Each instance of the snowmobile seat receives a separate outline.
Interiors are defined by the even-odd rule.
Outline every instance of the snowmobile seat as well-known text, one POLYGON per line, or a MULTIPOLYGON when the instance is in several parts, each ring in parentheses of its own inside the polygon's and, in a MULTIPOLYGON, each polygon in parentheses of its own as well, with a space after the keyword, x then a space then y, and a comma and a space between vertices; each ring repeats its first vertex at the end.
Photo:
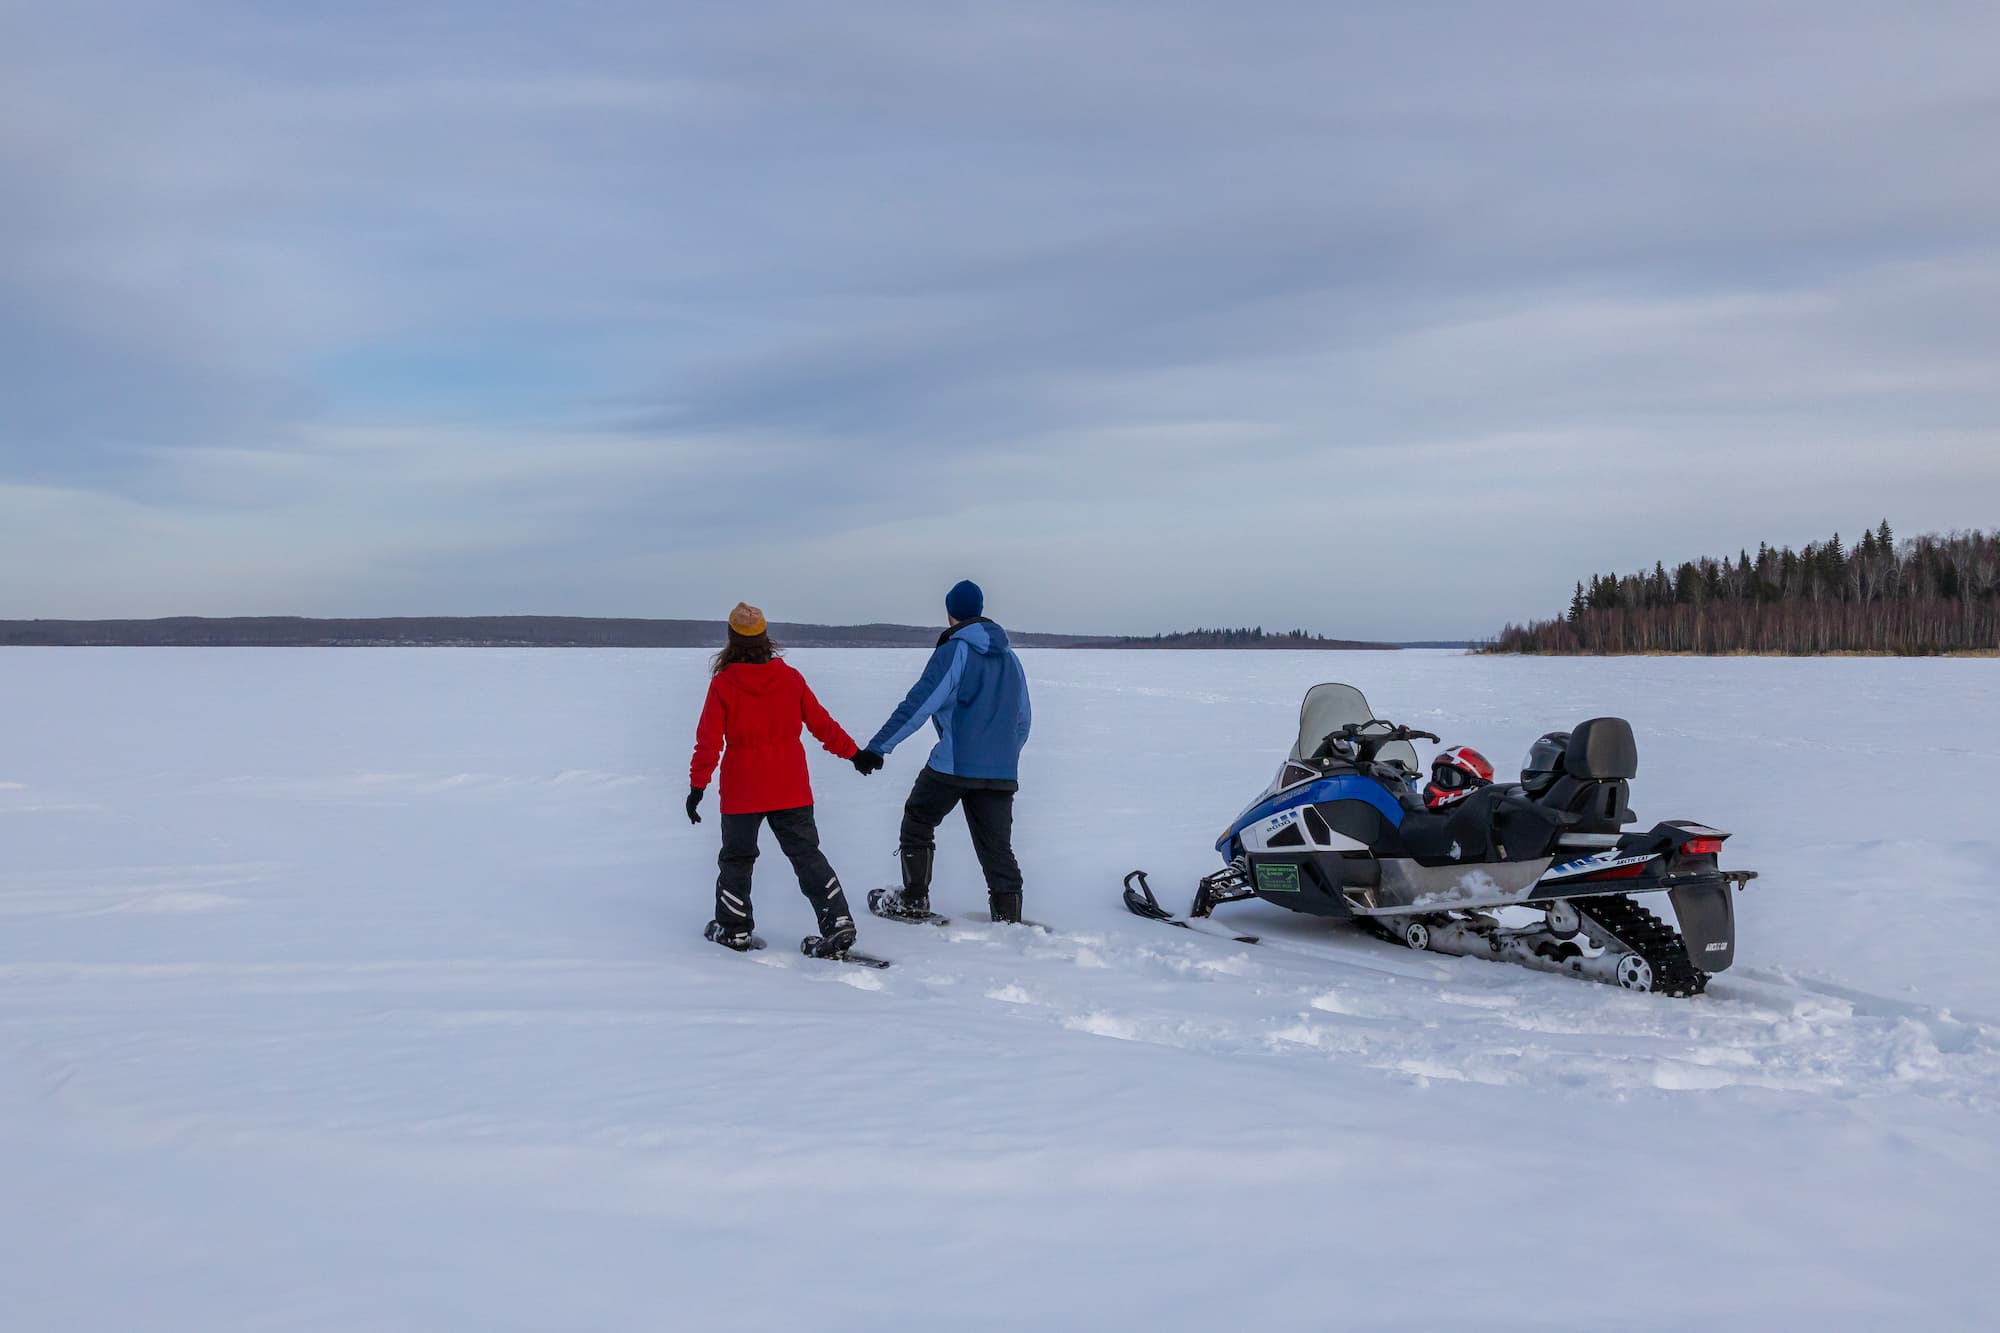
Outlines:
POLYGON ((1494 859, 1499 844, 1496 835, 1496 790, 1483 788, 1443 814, 1422 808, 1407 812, 1397 832, 1405 848, 1420 864, 1434 865, 1479 863, 1494 859))
POLYGON ((1402 845, 1402 850, 1424 864, 1449 864, 1452 860, 1453 840, 1450 835, 1450 817, 1428 811, 1407 813, 1395 834, 1402 845))
POLYGON ((1489 789, 1503 794, 1494 798, 1494 837, 1500 860, 1521 861, 1549 855, 1556 846, 1565 824, 1558 812, 1539 803, 1524 802, 1525 793, 1520 786, 1501 788, 1497 787, 1489 789))

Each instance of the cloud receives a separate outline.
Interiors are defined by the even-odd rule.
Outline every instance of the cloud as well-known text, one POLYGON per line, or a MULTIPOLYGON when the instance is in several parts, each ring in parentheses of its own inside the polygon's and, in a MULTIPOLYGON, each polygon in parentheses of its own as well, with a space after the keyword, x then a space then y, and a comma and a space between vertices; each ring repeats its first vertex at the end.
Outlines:
POLYGON ((2000 348, 2000 99, 1991 91, 2000 20, 1988 7, 1459 5, 1359 11, 1307 4, 958 7, 885 0, 845 6, 364 4, 282 15, 261 5, 84 2, 17 9, 0 62, 0 388, 1 558, 51 571, 0 614, 531 610, 694 615, 745 593, 798 619, 912 619, 932 614, 937 584, 978 568, 1022 627, 1152 629, 1229 620, 1394 636, 1470 634, 1560 606, 1578 575, 1892 518, 1902 529, 1991 523, 2000 348))

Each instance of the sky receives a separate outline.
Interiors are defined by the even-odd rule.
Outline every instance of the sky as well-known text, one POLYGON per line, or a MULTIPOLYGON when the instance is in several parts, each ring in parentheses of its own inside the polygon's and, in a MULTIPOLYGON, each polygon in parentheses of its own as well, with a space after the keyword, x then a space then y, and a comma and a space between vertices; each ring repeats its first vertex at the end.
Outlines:
POLYGON ((1904 533, 2000 523, 2000 7, 1987 3, 1258 3, 847 0, 843 3, 304 3, 0 1, 0 617, 537 613, 719 618, 740 598, 785 621, 937 623, 949 584, 977 578, 994 617, 1023 630, 1126 633, 1237 623, 1396 639, 1475 636, 1563 608, 1578 577, 1891 523, 1904 533))

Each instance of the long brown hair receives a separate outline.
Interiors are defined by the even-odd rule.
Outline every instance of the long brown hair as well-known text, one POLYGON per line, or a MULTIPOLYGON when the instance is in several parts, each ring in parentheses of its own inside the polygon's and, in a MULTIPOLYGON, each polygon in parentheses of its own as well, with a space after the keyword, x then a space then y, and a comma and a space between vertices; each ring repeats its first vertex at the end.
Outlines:
POLYGON ((771 640, 768 632, 752 635, 741 635, 729 629, 725 645, 711 660, 711 675, 718 674, 728 666, 736 664, 764 664, 782 656, 782 649, 771 640))

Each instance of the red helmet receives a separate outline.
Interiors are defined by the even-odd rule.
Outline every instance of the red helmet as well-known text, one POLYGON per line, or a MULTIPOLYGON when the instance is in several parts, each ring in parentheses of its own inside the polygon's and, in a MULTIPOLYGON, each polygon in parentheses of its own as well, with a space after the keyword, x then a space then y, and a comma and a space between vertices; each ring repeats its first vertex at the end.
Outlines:
POLYGON ((1458 746, 1442 752, 1432 760, 1430 781, 1423 792, 1426 808, 1433 810, 1444 809, 1464 799, 1474 790, 1492 784, 1494 771, 1491 764, 1477 751, 1467 746, 1458 746))

